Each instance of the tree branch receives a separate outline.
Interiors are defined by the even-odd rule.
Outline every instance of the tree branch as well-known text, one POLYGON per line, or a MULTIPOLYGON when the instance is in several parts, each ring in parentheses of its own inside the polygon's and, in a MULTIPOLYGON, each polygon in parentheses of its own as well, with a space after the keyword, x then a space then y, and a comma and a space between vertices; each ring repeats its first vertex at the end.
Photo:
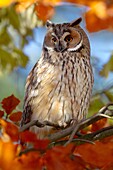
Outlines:
POLYGON ((89 118, 85 119, 84 121, 80 122, 76 125, 76 128, 75 125, 73 125, 63 130, 53 134, 49 135, 49 139, 53 142, 65 137, 69 135, 73 132, 74 135, 80 130, 90 125, 91 124, 92 124, 101 119, 107 116, 107 117, 112 118, 109 116, 113 116, 113 103, 110 103, 108 104, 102 108, 100 109, 98 113, 94 115, 89 118))
MULTIPOLYGON (((21 132, 24 131, 34 125, 40 128, 44 127, 45 126, 51 126, 57 129, 59 129, 61 130, 55 133, 48 136, 48 139, 52 142, 56 142, 56 141, 69 135, 70 135, 70 137, 68 141, 67 141, 65 145, 69 144, 70 142, 74 142, 76 139, 73 139, 74 135, 78 133, 78 131, 90 125, 91 124, 95 123, 97 121, 106 117, 111 119, 111 116, 113 116, 113 103, 112 103, 107 104, 107 105, 100 109, 98 113, 94 115, 89 118, 88 118, 83 121, 79 122, 75 125, 76 124, 73 124, 68 127, 64 129, 56 124, 54 124, 48 121, 40 122, 37 120, 32 121, 21 127, 20 130, 21 132)), ((81 141, 82 143, 84 139, 85 140, 89 140, 89 142, 91 141, 98 140, 105 137, 109 136, 113 134, 113 127, 111 126, 104 129, 104 128, 100 130, 89 134, 83 135, 82 136, 77 138, 77 141, 79 140, 83 140, 81 141)))
MULTIPOLYGON (((109 127, 102 128, 101 130, 96 130, 98 131, 87 134, 80 136, 82 137, 75 138, 70 142, 72 142, 76 144, 77 145, 79 145, 85 143, 89 143, 94 144, 94 141, 104 139, 106 137, 112 136, 113 134, 113 126, 109 126, 109 127)), ((67 140, 63 140, 61 141, 55 142, 55 146, 58 145, 66 145, 64 146, 68 145, 66 143, 69 141, 67 140)))
POLYGON ((28 129, 33 126, 38 126, 36 127, 43 128, 45 126, 51 126, 57 129, 62 129, 62 127, 61 127, 56 124, 52 123, 48 121, 44 121, 43 123, 38 121, 39 120, 34 120, 30 122, 19 128, 21 129, 18 131, 22 132, 28 129))

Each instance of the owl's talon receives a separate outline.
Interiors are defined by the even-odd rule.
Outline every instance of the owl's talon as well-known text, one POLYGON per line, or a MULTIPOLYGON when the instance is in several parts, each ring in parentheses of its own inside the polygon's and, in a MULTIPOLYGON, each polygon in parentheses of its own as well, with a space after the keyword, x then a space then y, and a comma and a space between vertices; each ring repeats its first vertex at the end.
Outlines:
POLYGON ((66 122, 58 121, 58 124, 60 128, 64 128, 68 125, 67 124, 66 122))

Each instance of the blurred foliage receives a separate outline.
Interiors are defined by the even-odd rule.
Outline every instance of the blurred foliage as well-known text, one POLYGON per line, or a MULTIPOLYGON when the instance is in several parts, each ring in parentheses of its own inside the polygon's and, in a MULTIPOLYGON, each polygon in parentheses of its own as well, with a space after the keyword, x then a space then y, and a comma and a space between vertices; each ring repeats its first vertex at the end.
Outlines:
POLYGON ((31 38, 32 40, 33 29, 37 24, 38 22, 34 13, 33 12, 33 7, 32 7, 29 9, 20 14, 15 11, 15 5, 10 5, 9 7, 1 8, 0 13, 0 65, 1 71, 5 70, 10 71, 19 66, 21 67, 25 67, 27 64, 29 59, 28 57, 23 51, 24 46, 28 43, 31 38), (32 25, 28 23, 32 21, 32 25))
POLYGON ((113 71, 113 54, 112 54, 108 62, 104 65, 102 70, 100 71, 100 75, 106 77, 108 77, 110 71, 113 71))
POLYGON ((110 74, 111 74, 111 78, 113 74, 112 71, 113 73, 113 54, 111 54, 111 56, 106 64, 104 64, 101 70, 98 67, 98 59, 95 64, 97 64, 92 66, 96 69, 96 73, 95 76, 98 76, 99 80, 98 81, 100 80, 100 85, 101 83, 101 78, 105 79, 104 80, 103 82, 102 80, 102 87, 104 87, 100 90, 97 89, 93 94, 91 100, 89 110, 89 115, 91 115, 98 112, 99 109, 103 106, 108 103, 113 102, 113 80, 111 79, 110 83, 105 83, 110 74))
MULTIPOLYGON (((1 107, 0 114, 0 168, 7 170, 15 168, 19 170, 26 169, 30 170, 35 169, 45 169, 47 166, 47 169, 56 169, 57 163, 63 170, 64 168, 71 169, 104 169, 113 169, 112 151, 113 145, 113 137, 111 140, 107 139, 106 141, 96 142, 95 145, 87 144, 80 146, 74 151, 71 145, 67 147, 57 147, 47 150, 48 141, 42 140, 38 140, 35 135, 30 132, 23 134, 24 138, 24 143, 28 142, 32 143, 36 150, 35 152, 24 153, 21 155, 19 155, 22 151, 26 149, 27 145, 23 146, 18 142, 20 134, 18 127, 14 125, 18 125, 21 118, 22 111, 18 110, 19 99, 12 95, 2 100, 0 107, 1 107), (96 159, 94 159, 94 155, 91 155, 91 149, 94 153, 96 159), (72 150, 76 156, 72 155, 72 150), (2 120, 5 119, 6 121, 2 120)), ((0 74, 5 72, 3 79, 6 80, 6 72, 10 73, 16 68, 21 67, 25 68, 29 60, 28 56, 23 52, 24 47, 33 39, 33 29, 36 27, 45 23, 47 19, 51 19, 55 12, 55 6, 61 4, 64 0, 16 0, 5 0, 0 2, 0 74)), ((100 31, 104 29, 113 30, 113 0, 72 0, 65 0, 65 2, 70 2, 74 4, 83 5, 88 6, 88 10, 84 11, 83 15, 85 19, 86 23, 86 27, 89 32, 93 32, 100 31)), ((113 81, 109 84, 106 83, 102 89, 94 91, 91 100, 89 111, 89 116, 93 114, 98 112, 100 108, 106 104, 106 103, 113 102, 113 81)), ((109 60, 106 64, 105 63, 101 71, 98 65, 98 61, 94 56, 92 64, 96 72, 95 76, 99 76, 98 77, 101 84, 101 79, 106 80, 113 71, 113 52, 109 60)), ((10 92, 11 84, 9 88, 7 81, 5 86, 1 82, 1 96, 2 94, 2 88, 10 92)), ((106 119, 105 122, 98 122, 98 125, 102 128, 106 123, 106 119)), ((94 126, 93 124, 93 131, 98 128, 97 124, 94 126)), ((19 84, 18 77, 16 77, 17 84, 19 84)), ((21 93, 23 93, 23 89, 21 87, 21 93)), ((13 88, 13 93, 16 93, 14 89, 13 88)), ((14 83, 12 87, 14 88, 14 83)), ((91 131, 90 129, 88 133, 91 131)))

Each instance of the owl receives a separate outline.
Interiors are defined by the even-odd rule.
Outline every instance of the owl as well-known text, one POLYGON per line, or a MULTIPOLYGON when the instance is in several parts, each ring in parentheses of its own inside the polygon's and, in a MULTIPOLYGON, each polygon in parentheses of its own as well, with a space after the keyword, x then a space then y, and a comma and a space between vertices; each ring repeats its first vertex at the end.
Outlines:
MULTIPOLYGON (((86 34, 83 29, 79 25, 82 19, 80 18, 70 23, 55 24, 48 20, 46 24, 47 30, 44 40, 43 47, 41 56, 29 74, 26 81, 25 92, 24 106, 23 113, 21 121, 21 126, 31 121, 36 120, 41 122, 48 121, 65 128, 71 124, 69 123, 74 121, 78 122, 84 119, 88 111, 88 108, 93 85, 93 76, 92 69, 90 61, 90 46, 88 38, 86 34)), ((46 138, 50 134, 54 132, 54 128, 46 126, 42 128, 37 127, 33 126, 29 129, 37 134, 38 138, 46 138)))

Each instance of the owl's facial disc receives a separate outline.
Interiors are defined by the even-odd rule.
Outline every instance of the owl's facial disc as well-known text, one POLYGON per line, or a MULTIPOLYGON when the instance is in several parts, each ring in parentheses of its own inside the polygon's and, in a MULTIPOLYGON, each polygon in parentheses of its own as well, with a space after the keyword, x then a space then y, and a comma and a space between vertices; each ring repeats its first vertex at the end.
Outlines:
POLYGON ((79 29, 78 25, 81 21, 81 18, 78 19, 70 23, 59 24, 55 24, 50 21, 47 21, 46 26, 48 30, 47 34, 46 34, 44 42, 44 46, 47 50, 51 51, 62 52, 66 51, 73 52, 78 50, 82 47, 83 43, 83 38, 80 32, 79 33, 79 29))
POLYGON ((55 33, 51 32, 50 32, 46 35, 45 40, 44 47, 48 50, 50 51, 63 52, 67 49, 67 44, 62 38, 61 36, 61 38, 56 36, 55 33))
POLYGON ((68 51, 73 52, 78 50, 82 47, 83 43, 82 35, 75 29, 71 28, 70 29, 70 37, 72 37, 72 39, 68 44, 67 52, 68 51))
POLYGON ((52 35, 51 41, 53 42, 54 46, 54 50, 58 52, 64 52, 67 48, 67 46, 65 42, 63 42, 62 37, 57 37, 53 32, 52 35))

